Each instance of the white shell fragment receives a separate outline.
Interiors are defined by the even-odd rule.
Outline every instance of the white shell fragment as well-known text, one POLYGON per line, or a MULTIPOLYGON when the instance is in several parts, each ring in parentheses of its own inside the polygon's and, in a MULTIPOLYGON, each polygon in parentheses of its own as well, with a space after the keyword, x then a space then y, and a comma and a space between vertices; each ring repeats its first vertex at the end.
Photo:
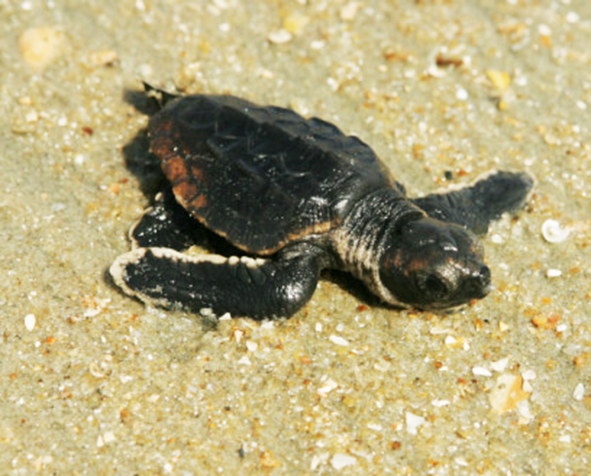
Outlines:
POLYGON ((434 400, 430 403, 434 406, 438 408, 450 405, 452 403, 448 400, 434 400))
POLYGON ((499 360, 491 363, 491 369, 497 372, 502 372, 507 368, 509 361, 509 357, 505 357, 505 358, 499 360))
POLYGON ((570 233, 570 228, 566 227, 563 228, 557 220, 551 219, 547 219, 542 225, 541 229, 542 235, 545 240, 550 243, 558 243, 562 242, 567 239, 570 233))
POLYGON ((333 343, 337 345, 344 346, 348 346, 349 344, 349 342, 345 339, 339 336, 333 335, 332 334, 329 338, 329 340, 333 343))
POLYGON ((573 398, 577 401, 582 401, 584 397, 585 393, 585 388, 583 384, 582 383, 578 383, 573 393, 573 398))
POLYGON ((324 398, 331 392, 337 388, 338 388, 338 384, 333 380, 329 378, 329 379, 325 381, 323 386, 319 388, 318 389, 316 393, 321 397, 324 398))
POLYGON ((405 417, 407 432, 412 435, 416 435, 419 427, 425 423, 425 418, 414 414, 410 412, 406 412, 405 417))
POLYGON ((267 38, 272 43, 277 44, 281 44, 289 42, 292 38, 292 34, 288 31, 284 29, 281 29, 270 33, 267 38))
POLYGON ((562 275, 562 271, 558 269, 555 269, 551 268, 546 271, 546 277, 550 278, 554 278, 559 277, 562 275))
POLYGON ((336 453, 331 460, 331 464, 333 468, 339 470, 345 467, 353 465, 357 463, 357 461, 355 457, 346 454, 340 453, 336 453))
POLYGON ((487 369, 483 367, 479 367, 477 366, 472 368, 472 371, 474 375, 479 376, 491 377, 492 375, 492 373, 487 369))
POLYGON ((35 327, 36 323, 36 318, 34 314, 27 314, 24 319, 25 328, 29 331, 33 331, 35 327))

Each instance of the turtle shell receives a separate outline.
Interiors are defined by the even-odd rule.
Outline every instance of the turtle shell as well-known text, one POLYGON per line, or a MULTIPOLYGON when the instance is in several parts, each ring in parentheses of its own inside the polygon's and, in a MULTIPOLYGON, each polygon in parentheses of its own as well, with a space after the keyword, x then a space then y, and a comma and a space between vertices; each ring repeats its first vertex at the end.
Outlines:
POLYGON ((161 160, 163 171, 172 185, 176 199, 194 217, 241 249, 258 254, 272 254, 290 242, 313 234, 326 233, 338 225, 354 203, 362 196, 377 188, 393 186, 393 180, 370 148, 356 137, 344 135, 336 126, 316 118, 305 119, 291 110, 277 107, 262 107, 232 96, 192 95, 170 102, 150 120, 151 151, 161 160))

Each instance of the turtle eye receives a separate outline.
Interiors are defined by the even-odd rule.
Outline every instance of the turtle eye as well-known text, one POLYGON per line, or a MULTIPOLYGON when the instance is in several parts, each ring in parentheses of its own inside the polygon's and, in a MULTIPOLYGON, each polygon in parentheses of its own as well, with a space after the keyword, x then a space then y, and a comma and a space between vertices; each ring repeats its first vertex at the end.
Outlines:
POLYGON ((436 274, 429 274, 423 282, 421 288, 431 296, 438 298, 443 296, 447 294, 448 290, 446 283, 436 274))

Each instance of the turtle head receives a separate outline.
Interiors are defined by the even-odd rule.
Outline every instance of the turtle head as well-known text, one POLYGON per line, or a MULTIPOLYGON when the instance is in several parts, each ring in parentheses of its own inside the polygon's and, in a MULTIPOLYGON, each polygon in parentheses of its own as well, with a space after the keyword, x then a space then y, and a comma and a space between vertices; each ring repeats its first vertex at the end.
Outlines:
POLYGON ((482 248, 474 235, 466 229, 456 224, 443 222, 432 218, 424 217, 418 220, 407 223, 395 230, 389 245, 381 259, 380 266, 380 280, 397 302, 421 309, 440 309, 457 306, 486 296, 490 289, 490 269, 484 264, 482 248))

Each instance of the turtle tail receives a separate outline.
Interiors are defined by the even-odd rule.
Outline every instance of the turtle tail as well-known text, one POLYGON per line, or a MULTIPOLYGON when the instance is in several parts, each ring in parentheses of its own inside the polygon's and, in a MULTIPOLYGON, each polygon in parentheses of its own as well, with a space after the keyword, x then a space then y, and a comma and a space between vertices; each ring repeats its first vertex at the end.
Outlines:
POLYGON ((173 94, 168 92, 164 90, 151 85, 144 81, 142 81, 144 88, 145 92, 156 101, 160 109, 164 107, 170 102, 182 96, 178 94, 173 94))

